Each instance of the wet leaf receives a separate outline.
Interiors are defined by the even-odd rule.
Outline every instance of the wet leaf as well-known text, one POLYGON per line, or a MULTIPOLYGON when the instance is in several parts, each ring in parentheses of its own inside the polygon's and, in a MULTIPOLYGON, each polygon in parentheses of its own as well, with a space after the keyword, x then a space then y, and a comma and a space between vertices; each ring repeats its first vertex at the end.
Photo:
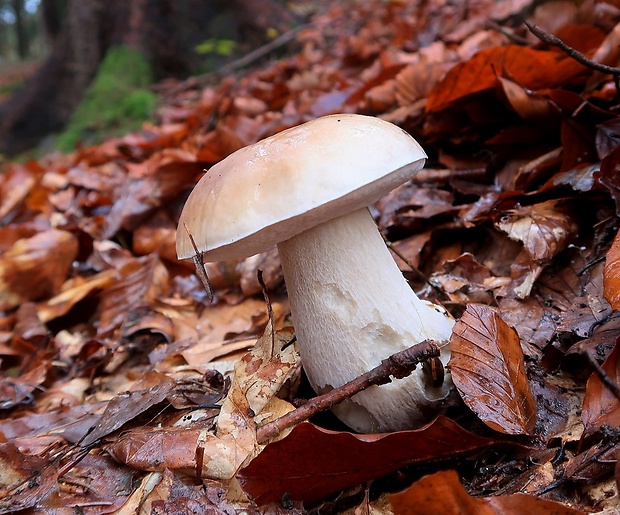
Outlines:
POLYGON ((449 365, 455 385, 464 401, 472 411, 477 414, 484 423, 496 431, 509 434, 532 434, 536 418, 536 406, 525 371, 525 366, 518 336, 514 329, 510 328, 493 309, 483 305, 469 305, 461 319, 455 325, 450 345, 452 355, 449 365))

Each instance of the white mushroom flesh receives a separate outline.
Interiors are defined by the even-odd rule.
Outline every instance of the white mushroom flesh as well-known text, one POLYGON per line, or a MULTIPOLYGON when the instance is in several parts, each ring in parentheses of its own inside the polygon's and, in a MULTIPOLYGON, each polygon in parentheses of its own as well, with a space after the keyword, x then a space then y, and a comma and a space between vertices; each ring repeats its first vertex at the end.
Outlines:
MULTIPOLYGON (((369 211, 365 208, 321 224, 278 244, 279 251, 303 364, 313 388, 320 393, 338 387, 372 369, 389 356, 426 339, 446 342, 450 337, 454 321, 439 307, 419 299, 405 280, 385 244, 369 211)), ((451 383, 448 377, 440 388, 428 385, 419 366, 410 376, 381 386, 373 386, 332 409, 334 413, 351 428, 361 432, 378 432, 410 429, 427 421, 428 410, 448 393, 451 383)), ((446 345, 441 357, 442 362, 447 363, 449 356, 446 345)))

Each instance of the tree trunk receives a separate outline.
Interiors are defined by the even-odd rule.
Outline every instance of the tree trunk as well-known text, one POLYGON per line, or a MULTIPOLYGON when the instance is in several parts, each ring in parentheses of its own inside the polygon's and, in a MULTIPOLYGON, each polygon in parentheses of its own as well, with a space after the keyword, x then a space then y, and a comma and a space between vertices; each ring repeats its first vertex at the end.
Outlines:
MULTIPOLYGON (((52 54, 33 77, 0 107, 0 152, 10 156, 34 146, 45 135, 61 129, 81 100, 108 48, 113 45, 128 45, 141 51, 151 63, 157 77, 172 76, 185 76, 196 70, 200 57, 194 50, 195 46, 211 36, 205 29, 218 10, 228 9, 238 26, 239 32, 249 27, 265 32, 269 26, 283 31, 294 23, 294 17, 275 0, 236 0, 224 3, 200 0, 137 0, 130 2, 123 0, 68 0, 66 18, 55 40, 52 54)), ((44 16, 50 34, 55 32, 52 10, 59 8, 58 0, 43 0, 44 16)))
POLYGON ((0 153, 11 155, 18 153, 32 146, 42 137, 51 132, 59 130, 79 103, 85 90, 96 71, 103 54, 104 49, 99 43, 101 9, 105 0, 70 0, 69 5, 69 15, 51 55, 36 73, 10 98, 0 106, 0 153))
POLYGON ((42 0, 40 6, 40 12, 43 28, 48 41, 53 44, 55 42, 61 31, 62 21, 63 2, 56 0, 42 0))
POLYGON ((25 60, 28 56, 29 53, 28 48, 28 42, 24 25, 24 4, 23 0, 12 0, 11 3, 15 18, 15 22, 14 24, 16 36, 18 56, 21 60, 25 60))

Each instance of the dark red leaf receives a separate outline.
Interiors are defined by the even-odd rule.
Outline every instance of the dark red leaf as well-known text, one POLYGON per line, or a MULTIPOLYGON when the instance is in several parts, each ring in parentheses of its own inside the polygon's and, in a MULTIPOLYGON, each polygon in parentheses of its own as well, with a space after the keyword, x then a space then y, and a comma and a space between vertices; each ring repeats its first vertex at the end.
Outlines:
POLYGON ((471 451, 492 445, 496 441, 474 435, 447 418, 440 417, 432 423, 419 430, 370 435, 362 435, 325 430, 307 422, 297 425, 286 438, 270 445, 245 468, 238 473, 237 477, 245 491, 259 504, 278 501, 285 493, 293 499, 313 503, 332 493, 384 475, 406 465, 424 461, 465 454, 471 451))

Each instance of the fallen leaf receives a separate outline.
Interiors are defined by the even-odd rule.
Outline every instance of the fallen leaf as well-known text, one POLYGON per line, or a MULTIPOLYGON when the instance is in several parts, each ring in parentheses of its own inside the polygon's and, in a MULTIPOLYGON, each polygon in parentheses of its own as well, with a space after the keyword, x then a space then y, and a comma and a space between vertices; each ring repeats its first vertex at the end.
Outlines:
POLYGON ((209 479, 227 480, 233 477, 240 467, 257 455, 264 446, 257 443, 256 436, 256 424, 268 422, 272 418, 276 418, 293 408, 290 404, 274 396, 289 382, 296 383, 301 366, 294 345, 289 345, 292 335, 290 329, 274 333, 269 325, 263 336, 257 341, 255 347, 236 363, 233 381, 223 402, 213 431, 212 424, 207 425, 199 417, 196 424, 191 414, 175 427, 167 428, 144 427, 126 431, 109 446, 109 451, 118 460, 140 470, 161 471, 168 468, 209 479))
POLYGON ((59 293, 61 285, 65 280, 78 251, 78 243, 76 237, 69 232, 57 230, 49 230, 35 235, 30 238, 18 240, 11 248, 0 257, 0 310, 5 310, 17 306, 23 302, 41 300, 51 297, 59 293))
POLYGON ((88 446, 107 435, 118 429, 126 423, 156 404, 163 402, 172 391, 175 386, 175 382, 166 376, 155 372, 151 372, 146 376, 148 381, 156 383, 147 389, 139 389, 140 383, 136 385, 138 389, 121 394, 111 399, 99 420, 86 437, 79 443, 83 446, 88 446))
POLYGON ((614 310, 620 310, 620 232, 615 235, 613 243, 606 256, 603 276, 604 296, 614 310))
POLYGON ((523 356, 517 333, 504 322, 494 309, 486 306, 469 304, 462 318, 455 325, 450 343, 451 357, 449 365, 454 383, 465 403, 485 424, 497 431, 508 434, 532 434, 536 419, 536 406, 526 374, 523 356))
POLYGON ((40 389, 47 376, 48 366, 43 363, 37 367, 27 372, 20 374, 20 376, 15 378, 7 377, 0 379, 0 409, 10 409, 20 404, 24 404, 28 405, 34 403, 35 392, 40 389))
POLYGON ((553 109, 549 100, 543 95, 539 93, 534 93, 511 80, 503 77, 498 77, 497 79, 500 88, 511 108, 522 118, 526 120, 539 120, 550 117, 554 115, 553 109))
POLYGON ((87 513, 113 513, 122 506, 132 489, 135 472, 116 463, 111 459, 104 455, 87 454, 80 462, 76 464, 59 480, 58 489, 37 504, 35 513, 61 513, 69 511, 87 513))
POLYGON ((40 178, 44 171, 41 165, 37 162, 32 160, 22 165, 18 164, 12 164, 7 170, 3 171, 3 179, 0 183, 0 222, 22 203, 40 178))
MULTIPOLYGON (((586 434, 591 434, 599 430, 603 425, 607 425, 611 427, 620 427, 620 401, 608 387, 603 382, 597 373, 592 373, 586 385, 586 390, 583 402, 582 416, 584 425, 586 430, 586 434)), ((614 349, 604 362, 602 368, 610 382, 620 387, 620 346, 617 342, 614 349)))
POLYGON ((329 494, 382 476, 406 465, 460 455, 493 445, 496 441, 478 436, 467 431, 454 422, 444 417, 439 417, 432 423, 418 430, 403 431, 392 433, 364 435, 326 430, 307 422, 301 423, 285 438, 269 445, 247 466, 238 472, 237 477, 242 487, 258 505, 278 501, 283 495, 312 505, 329 494))
POLYGON ((155 253, 151 255, 134 259, 125 264, 117 273, 117 281, 105 289, 101 296, 98 311, 100 323, 96 331, 99 337, 109 335, 121 325, 132 311, 141 307, 145 304, 151 302, 167 289, 169 276, 168 271, 155 253))
POLYGON ((4 513, 9 513, 37 506, 47 495, 56 488, 56 482, 58 478, 56 468, 50 464, 48 460, 40 457, 23 454, 13 442, 0 443, 0 467, 2 471, 0 478, 0 510, 4 513))
POLYGON ((522 242, 526 251, 537 263, 544 263, 566 247, 571 240, 578 233, 578 228, 570 212, 562 202, 557 199, 530 206, 513 209, 506 212, 496 223, 497 228, 506 233, 511 239, 522 242))
POLYGON ((524 513, 530 513, 540 515, 585 515, 584 512, 570 508, 560 503, 520 493, 505 496, 474 498, 470 496, 460 483, 458 475, 455 471, 446 471, 428 475, 403 492, 388 496, 395 515, 433 515, 440 513, 447 515, 520 515, 524 513))
POLYGON ((583 66, 562 54, 551 51, 538 50, 514 45, 481 50, 471 60, 458 64, 451 69, 446 76, 431 92, 426 108, 427 112, 439 111, 470 95, 493 89, 497 76, 509 78, 521 86, 530 90, 537 90, 561 86, 573 79, 585 70, 583 66))

